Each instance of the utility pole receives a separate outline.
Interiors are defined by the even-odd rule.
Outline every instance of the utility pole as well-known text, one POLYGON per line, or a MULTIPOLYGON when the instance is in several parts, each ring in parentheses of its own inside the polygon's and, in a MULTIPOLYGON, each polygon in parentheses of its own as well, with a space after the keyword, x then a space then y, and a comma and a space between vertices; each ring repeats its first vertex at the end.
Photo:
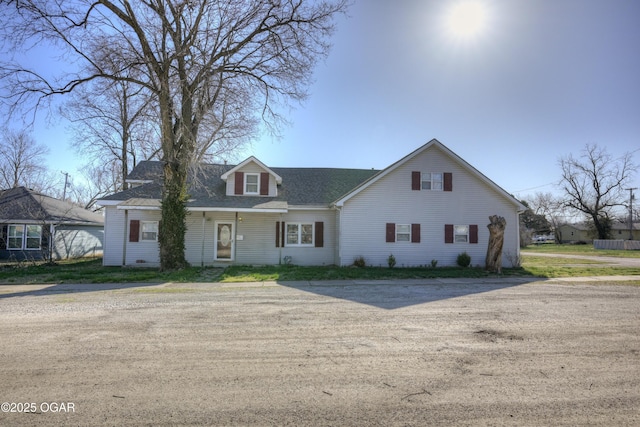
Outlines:
POLYGON ((65 182, 63 192, 63 199, 61 200, 65 201, 66 199, 66 192, 68 183, 68 179, 69 173, 64 172, 60 172, 64 175, 65 175, 65 182))
POLYGON ((632 188, 630 188, 624 189, 629 191, 630 193, 629 206, 629 240, 633 240, 633 212, 632 205, 634 197, 633 192, 633 190, 639 189, 636 187, 632 188))

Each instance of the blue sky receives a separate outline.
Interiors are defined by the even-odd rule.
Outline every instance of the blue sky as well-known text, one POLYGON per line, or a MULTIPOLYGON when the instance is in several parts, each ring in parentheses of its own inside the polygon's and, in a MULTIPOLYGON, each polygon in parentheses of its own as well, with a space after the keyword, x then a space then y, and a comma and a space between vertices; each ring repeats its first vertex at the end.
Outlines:
MULTIPOLYGON (((485 12, 485 27, 467 38, 456 37, 447 26, 449 12, 461 0, 357 0, 347 16, 338 20, 330 57, 318 65, 308 101, 290 113, 291 127, 285 128, 282 139, 258 138, 237 160, 253 154, 269 166, 384 168, 435 137, 507 191, 521 198, 539 191, 555 191, 553 184, 560 179, 558 157, 579 151, 588 143, 598 143, 615 156, 640 148, 640 0, 479 0, 485 12)), ((52 146, 51 169, 68 169, 82 162, 68 145, 66 134, 42 127, 34 135, 37 141, 52 146)), ((636 177, 633 187, 640 187, 640 176, 636 177)), ((640 164, 640 150, 634 156, 640 164)))

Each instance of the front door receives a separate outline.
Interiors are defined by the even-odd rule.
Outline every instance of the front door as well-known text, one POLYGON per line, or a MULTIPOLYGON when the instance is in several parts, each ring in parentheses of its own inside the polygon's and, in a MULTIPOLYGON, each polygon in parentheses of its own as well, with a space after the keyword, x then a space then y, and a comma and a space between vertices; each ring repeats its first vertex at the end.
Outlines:
POLYGON ((228 261, 233 260, 234 250, 234 245, 233 222, 216 222, 216 233, 215 239, 216 243, 215 250, 215 260, 228 261))

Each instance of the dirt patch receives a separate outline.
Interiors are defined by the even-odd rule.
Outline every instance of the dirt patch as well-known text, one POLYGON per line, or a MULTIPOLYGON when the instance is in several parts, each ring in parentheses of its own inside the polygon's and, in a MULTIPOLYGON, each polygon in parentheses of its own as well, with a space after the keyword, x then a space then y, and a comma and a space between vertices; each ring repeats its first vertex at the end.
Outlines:
POLYGON ((0 287, 0 402, 14 403, 17 411, 0 412, 0 425, 124 425, 380 425, 640 425, 640 287, 631 286, 480 283, 426 284, 413 281, 346 285, 318 284, 244 284, 98 285, 92 287, 0 287))

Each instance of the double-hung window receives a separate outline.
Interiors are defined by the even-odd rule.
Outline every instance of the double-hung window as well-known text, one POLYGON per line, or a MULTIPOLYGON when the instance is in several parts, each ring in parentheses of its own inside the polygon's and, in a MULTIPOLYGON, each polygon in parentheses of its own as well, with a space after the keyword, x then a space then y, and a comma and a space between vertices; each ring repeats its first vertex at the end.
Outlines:
POLYGON ((293 223, 286 223, 286 246, 312 246, 314 243, 314 228, 313 224, 293 223))
POLYGON ((402 241, 407 242, 411 241, 411 225, 409 224, 396 224, 396 242, 400 242, 402 241))
POLYGON ((245 189, 244 194, 259 194, 259 185, 260 175, 256 173, 245 173, 245 189))
POLYGON ((23 247, 24 225, 8 225, 8 236, 7 249, 22 249, 23 247))
POLYGON ((159 225, 158 221, 141 221, 141 241, 157 241, 158 231, 158 225, 159 225))
POLYGON ((443 173, 421 173, 421 188, 424 190, 443 190, 443 173))
POLYGON ((469 227, 466 225, 455 225, 454 228, 454 241, 457 243, 465 243, 469 241, 469 227))
POLYGON ((36 250, 41 248, 42 226, 38 225, 9 225, 7 232, 7 249, 12 250, 21 250, 23 249, 36 250))
POLYGON ((26 225, 26 242, 25 249, 40 249, 41 246, 42 228, 40 225, 26 225))

